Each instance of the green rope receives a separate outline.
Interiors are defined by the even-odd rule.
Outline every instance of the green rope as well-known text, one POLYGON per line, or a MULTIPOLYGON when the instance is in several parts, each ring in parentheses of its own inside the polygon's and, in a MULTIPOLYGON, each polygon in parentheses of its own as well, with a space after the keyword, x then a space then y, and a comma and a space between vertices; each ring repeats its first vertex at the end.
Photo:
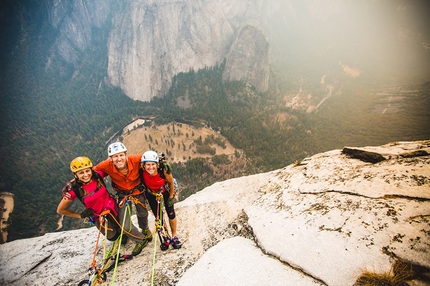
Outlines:
MULTIPOLYGON (((115 264, 114 271, 112 279, 112 284, 110 285, 114 286, 115 285, 114 280, 115 282, 117 267, 118 263, 120 254, 121 242, 120 244, 119 242, 118 250, 117 251, 115 264)), ((130 207, 128 202, 127 201, 126 207, 126 211, 124 215, 121 229, 121 233, 119 239, 120 242, 122 241, 122 238, 124 230, 125 219, 128 210, 130 217, 130 223, 131 225, 131 220, 130 207)))
POLYGON ((155 236, 154 245, 154 252, 152 265, 151 282, 151 286, 155 285, 154 284, 155 271, 156 255, 157 243, 158 235, 155 236))
MULTIPOLYGON (((157 235, 155 235, 154 246, 154 252, 152 266, 151 282, 151 286, 155 285, 154 284, 155 271, 156 255, 157 242, 159 231, 159 229, 156 223, 156 229, 157 235)), ((162 214, 163 216, 162 205, 162 200, 160 201, 158 201, 158 206, 160 211, 159 218, 159 226, 162 227, 164 226, 160 225, 163 223, 163 219, 162 214)))

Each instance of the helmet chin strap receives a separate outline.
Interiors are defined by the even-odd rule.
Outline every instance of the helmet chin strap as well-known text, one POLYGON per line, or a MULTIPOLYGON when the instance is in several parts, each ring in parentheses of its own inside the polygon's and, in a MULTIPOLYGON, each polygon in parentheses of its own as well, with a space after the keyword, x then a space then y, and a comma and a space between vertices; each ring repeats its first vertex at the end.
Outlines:
POLYGON ((79 184, 80 185, 84 184, 85 183, 81 181, 76 174, 75 172, 74 174, 75 182, 79 184))

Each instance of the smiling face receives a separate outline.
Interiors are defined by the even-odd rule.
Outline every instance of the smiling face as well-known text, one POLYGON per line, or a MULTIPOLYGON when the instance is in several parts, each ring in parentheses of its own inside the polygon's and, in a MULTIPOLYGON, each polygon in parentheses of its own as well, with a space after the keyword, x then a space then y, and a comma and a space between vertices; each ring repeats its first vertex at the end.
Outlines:
POLYGON ((78 180, 84 183, 88 183, 90 182, 92 177, 92 173, 91 168, 85 168, 80 170, 75 173, 78 178, 78 180))
POLYGON ((154 176, 158 174, 158 167, 157 163, 153 162, 146 162, 141 164, 145 171, 146 171, 152 176, 154 176))
POLYGON ((124 152, 119 153, 115 154, 110 157, 114 165, 118 170, 122 170, 127 167, 127 160, 126 153, 124 152))

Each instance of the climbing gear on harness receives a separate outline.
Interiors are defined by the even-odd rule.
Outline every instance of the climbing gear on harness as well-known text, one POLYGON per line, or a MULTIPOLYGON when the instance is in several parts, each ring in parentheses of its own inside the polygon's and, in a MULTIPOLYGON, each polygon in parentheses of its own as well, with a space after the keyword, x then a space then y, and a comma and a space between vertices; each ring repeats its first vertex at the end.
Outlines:
POLYGON ((155 223, 156 227, 156 230, 161 243, 159 248, 163 251, 167 250, 170 243, 171 238, 167 230, 167 226, 166 226, 164 221, 163 202, 163 195, 158 193, 153 193, 157 200, 158 205, 157 206, 157 211, 155 223))
POLYGON ((163 251, 167 250, 170 243, 170 237, 168 233, 164 224, 163 218, 162 195, 160 194, 155 194, 158 204, 157 208, 157 212, 153 214, 156 215, 155 221, 157 236, 155 236, 154 251, 152 264, 151 281, 151 286, 155 285, 154 284, 155 271, 156 255, 156 250, 157 238, 159 238, 161 243, 159 248, 163 251))
POLYGON ((108 148, 108 156, 110 157, 116 154, 124 152, 127 152, 127 149, 123 143, 119 142, 115 142, 115 143, 110 144, 108 148))
POLYGON ((166 251, 170 245, 175 248, 180 248, 183 244, 176 238, 173 242, 169 233, 167 225, 164 220, 164 209, 163 205, 164 201, 164 197, 162 193, 158 193, 154 192, 148 188, 147 191, 150 195, 154 196, 157 203, 156 210, 154 207, 153 211, 155 216, 155 223, 157 235, 155 235, 154 250, 153 260, 152 265, 152 269, 151 286, 155 285, 154 284, 155 268, 156 259, 157 239, 161 240, 160 241, 160 247, 161 251, 166 251), (174 245, 171 243, 176 243, 174 245))
POLYGON ((95 221, 95 220, 94 216, 88 216, 90 217, 86 217, 84 220, 86 224, 87 222, 90 226, 94 225, 95 221))
POLYGON ((152 234, 151 230, 147 228, 147 229, 142 230, 142 234, 145 236, 149 243, 150 242, 152 241, 152 234))
POLYGON ((80 170, 93 167, 93 165, 91 161, 88 157, 82 156, 81 156, 72 160, 70 164, 70 169, 72 173, 75 173, 80 170))
POLYGON ((147 209, 147 208, 146 204, 142 203, 137 197, 142 194, 144 194, 144 190, 135 189, 132 191, 127 193, 125 192, 121 194, 119 194, 118 199, 118 206, 121 208, 123 208, 126 204, 129 201, 133 202, 135 205, 138 204, 142 206, 147 209))
POLYGON ((83 218, 85 218, 93 216, 94 212, 92 209, 86 209, 80 213, 80 217, 83 218))

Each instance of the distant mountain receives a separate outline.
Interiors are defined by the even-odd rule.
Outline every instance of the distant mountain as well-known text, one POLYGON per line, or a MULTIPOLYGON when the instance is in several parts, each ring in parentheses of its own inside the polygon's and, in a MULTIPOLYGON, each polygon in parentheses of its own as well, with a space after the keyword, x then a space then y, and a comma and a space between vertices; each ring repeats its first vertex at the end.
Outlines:
POLYGON ((351 75, 350 71, 354 70, 354 74, 375 81, 385 81, 394 77, 400 80, 428 80, 430 34, 427 28, 429 23, 424 11, 428 11, 429 4, 424 1, 350 1, 332 0, 323 2, 314 0, 298 1, 291 0, 273 1, 240 0, 228 1, 129 1, 103 0, 95 2, 68 1, 53 2, 48 7, 49 17, 52 28, 58 35, 52 43, 52 52, 47 60, 47 68, 51 67, 50 60, 56 55, 75 66, 76 73, 83 54, 91 47, 93 38, 97 36, 97 29, 107 29, 109 36, 107 40, 108 80, 114 86, 120 87, 125 94, 134 99, 148 101, 157 96, 162 97, 168 92, 174 76, 180 73, 216 66, 227 59, 227 67, 222 79, 246 81, 264 93, 268 88, 270 69, 274 71, 271 76, 277 78, 288 77, 296 81, 304 77, 306 90, 325 75, 327 83, 335 83, 343 73, 351 75))
MULTIPOLYGON (((216 285, 367 285, 368 279, 374 282, 369 285, 398 285, 406 281, 410 285, 428 285, 430 272, 430 227, 428 222, 430 205, 430 141, 396 142, 380 146, 348 147, 317 154, 278 170, 219 182, 191 196, 175 205, 178 219, 178 233, 184 246, 177 250, 170 248, 164 252, 160 250, 157 236, 138 256, 119 264, 117 270, 108 272, 106 283, 118 285, 216 285)), ((79 230, 51 233, 35 238, 18 240, 0 245, 0 285, 76 285, 88 277, 88 268, 92 261, 97 239, 97 229, 93 227, 79 230)), ((135 245, 131 241, 121 248, 121 254, 129 254, 135 245)), ((99 240, 96 262, 101 262, 104 244, 99 240)), ((154 219, 150 217, 150 226, 154 230, 154 219)))

